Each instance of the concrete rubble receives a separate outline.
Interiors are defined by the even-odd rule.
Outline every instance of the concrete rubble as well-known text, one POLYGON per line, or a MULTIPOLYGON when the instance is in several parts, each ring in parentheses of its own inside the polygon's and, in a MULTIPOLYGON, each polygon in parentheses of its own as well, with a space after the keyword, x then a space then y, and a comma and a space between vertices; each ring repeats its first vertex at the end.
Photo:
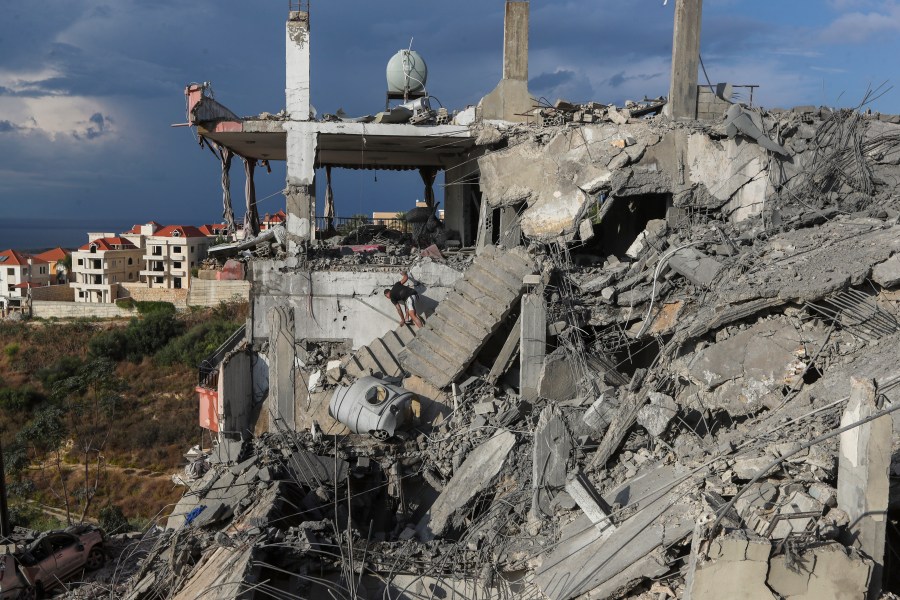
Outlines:
POLYGON ((789 153, 788 161, 747 139, 747 124, 731 137, 714 126, 688 128, 659 117, 637 119, 603 110, 578 127, 517 125, 497 130, 507 146, 480 158, 484 200, 498 209, 515 205, 521 233, 507 246, 486 244, 472 255, 441 243, 425 257, 394 239, 378 238, 385 250, 337 255, 327 245, 301 262, 281 257, 283 274, 302 268, 359 274, 377 272, 383 259, 444 287, 420 330, 406 324, 357 347, 302 338, 299 304, 268 319, 269 396, 257 407, 258 423, 242 436, 224 436, 199 466, 181 476, 188 488, 133 577, 115 582, 114 593, 133 600, 200 597, 212 587, 220 598, 306 597, 479 598, 721 598, 807 598, 877 598, 881 589, 897 590, 892 526, 900 498, 892 416, 859 422, 892 411, 898 391, 900 212, 900 166, 894 165, 900 129, 876 118, 819 110, 753 113, 789 153), (374 375, 415 394, 413 416, 387 439, 351 433, 326 412, 333 390, 374 375), (815 146, 837 121, 860 128, 864 180, 814 173, 822 156, 839 150, 815 146))
MULTIPOLYGON (((468 225, 451 219, 410 236, 375 224, 299 244, 294 230, 288 244, 248 260, 253 287, 248 346, 267 364, 265 383, 242 430, 221 431, 204 467, 185 472, 186 491, 133 577, 111 584, 115 595, 135 600, 202 597, 204 588, 219 598, 545 598, 550 599, 895 598, 900 589, 900 457, 895 429, 900 416, 900 117, 824 107, 764 110, 735 105, 715 121, 671 118, 664 98, 619 106, 559 102, 500 119, 515 89, 527 89, 527 69, 515 71, 489 100, 455 116, 474 141, 464 163, 478 182, 468 225), (374 379, 413 393, 407 418, 387 435, 332 418, 327 409, 334 390, 374 379), (413 275, 426 326, 400 325, 381 294, 401 268, 413 275)), ((329 115, 327 129, 356 123, 329 115)))

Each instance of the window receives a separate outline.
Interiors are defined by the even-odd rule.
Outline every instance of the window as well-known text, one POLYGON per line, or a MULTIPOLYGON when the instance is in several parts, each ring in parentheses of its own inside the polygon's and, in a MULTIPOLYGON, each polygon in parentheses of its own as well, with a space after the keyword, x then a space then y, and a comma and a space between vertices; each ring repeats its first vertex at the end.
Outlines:
POLYGON ((79 298, 84 298, 85 296, 85 295, 84 291, 80 291, 78 292, 79 298))
POLYGON ((79 266, 83 266, 83 259, 79 258, 78 260, 77 258, 77 265, 79 266))
POLYGON ((156 277, 154 282, 160 284, 163 283, 163 277, 156 277))
POLYGON ((7 275, 12 276, 14 276, 15 273, 13 268, 8 268, 7 271, 7 275))
POLYGON ((134 274, 133 272, 129 272, 128 274, 128 278, 129 280, 133 280, 134 278, 134 274))
POLYGON ((173 264, 173 268, 176 269, 180 269, 182 268, 182 264, 181 261, 175 261, 173 264))
POLYGON ((133 263, 133 258, 129 257, 128 260, 127 264, 130 265, 134 264, 133 263))
POLYGON ((180 278, 174 278, 174 288, 177 289, 181 289, 182 287, 182 279, 180 278))
POLYGON ((194 254, 195 248, 194 246, 190 246, 190 252, 194 254))
POLYGON ((181 253, 182 251, 182 247, 180 246, 173 246, 172 250, 174 254, 175 253, 181 253))

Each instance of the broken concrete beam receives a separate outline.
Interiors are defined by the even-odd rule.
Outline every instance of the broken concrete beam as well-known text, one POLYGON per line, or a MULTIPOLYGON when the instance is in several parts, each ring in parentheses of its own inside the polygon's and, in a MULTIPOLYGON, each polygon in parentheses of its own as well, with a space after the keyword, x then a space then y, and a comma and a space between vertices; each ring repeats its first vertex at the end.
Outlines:
MULTIPOLYGON (((890 415, 885 416, 842 433, 840 437, 839 467, 837 485, 837 504, 849 515, 850 525, 846 533, 845 543, 854 545, 874 561, 872 583, 869 589, 869 598, 878 598, 880 594, 884 560, 889 489, 889 471, 891 463, 893 426, 890 415)), ((841 420, 841 428, 868 417, 877 412, 875 381, 852 377, 850 398, 841 420)))
POLYGON ((550 505, 553 496, 566 485, 567 464, 573 445, 571 436, 558 406, 552 404, 541 411, 534 433, 533 458, 533 472, 532 483, 533 487, 531 515, 533 519, 540 519, 541 515, 552 516, 550 505))
MULTIPOLYGON (((636 478, 603 498, 610 504, 632 505, 636 513, 622 523, 606 538, 593 525, 588 518, 578 519, 563 531, 560 543, 545 557, 535 576, 535 582, 545 596, 553 600, 567 600, 614 582, 617 588, 641 579, 641 573, 629 572, 630 566, 644 561, 662 546, 667 546, 679 541, 691 531, 694 525, 693 516, 688 506, 680 502, 683 492, 675 492, 663 482, 671 483, 679 477, 681 472, 671 467, 661 467, 636 478), (620 579, 620 574, 629 573, 627 582, 620 579)), ((643 576, 655 576, 651 570, 643 576)))
POLYGON ((615 397, 601 394, 599 398, 591 405, 582 417, 583 422, 595 433, 603 433, 609 425, 616 411, 618 404, 615 397))
POLYGON ((546 350, 546 304, 541 292, 525 294, 521 299, 520 338, 520 396, 527 401, 537 400, 546 350))
POLYGON ((452 523, 454 517, 458 511, 464 507, 483 489, 487 486, 500 471, 516 442, 516 435, 506 430, 499 430, 496 434, 471 452, 443 490, 429 510, 420 521, 417 527, 419 538, 426 541, 443 534, 452 523))
POLYGON ((692 248, 684 248, 674 253, 669 260, 668 265, 672 270, 688 279, 692 284, 707 288, 711 287, 716 280, 723 267, 721 263, 692 248))
POLYGON ((585 475, 579 471, 566 479, 565 490, 575 501, 581 509, 599 531, 610 534, 616 529, 609 516, 610 511, 608 506, 585 475))

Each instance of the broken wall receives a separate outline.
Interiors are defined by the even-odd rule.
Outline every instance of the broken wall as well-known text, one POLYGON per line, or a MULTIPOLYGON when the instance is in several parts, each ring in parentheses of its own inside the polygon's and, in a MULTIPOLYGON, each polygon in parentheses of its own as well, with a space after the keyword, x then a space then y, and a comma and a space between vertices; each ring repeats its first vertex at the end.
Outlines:
MULTIPOLYGON (((349 341, 354 349, 364 345, 396 328, 398 318, 395 309, 383 294, 383 290, 390 287, 400 279, 399 268, 383 269, 376 271, 349 270, 345 271, 308 271, 292 268, 284 261, 258 261, 253 263, 253 285, 252 298, 254 314, 265 315, 275 306, 287 306, 294 309, 296 340, 349 341)), ((424 285, 419 294, 427 315, 448 292, 462 273, 439 263, 424 261, 410 270, 412 277, 424 285)), ((270 333, 266 319, 253 319, 252 340, 261 341, 269 339, 270 333)))

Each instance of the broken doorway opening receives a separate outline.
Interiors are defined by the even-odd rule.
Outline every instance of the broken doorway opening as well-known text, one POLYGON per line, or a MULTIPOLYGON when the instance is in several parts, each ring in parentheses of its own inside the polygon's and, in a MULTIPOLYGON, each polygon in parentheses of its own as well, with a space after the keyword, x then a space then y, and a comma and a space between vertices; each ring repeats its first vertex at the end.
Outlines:
POLYGON ((604 201, 612 203, 600 224, 594 226, 596 243, 588 245, 585 250, 589 248, 603 256, 624 256, 626 251, 644 230, 650 220, 666 219, 667 209, 672 206, 672 193, 660 193, 608 198, 604 201))

